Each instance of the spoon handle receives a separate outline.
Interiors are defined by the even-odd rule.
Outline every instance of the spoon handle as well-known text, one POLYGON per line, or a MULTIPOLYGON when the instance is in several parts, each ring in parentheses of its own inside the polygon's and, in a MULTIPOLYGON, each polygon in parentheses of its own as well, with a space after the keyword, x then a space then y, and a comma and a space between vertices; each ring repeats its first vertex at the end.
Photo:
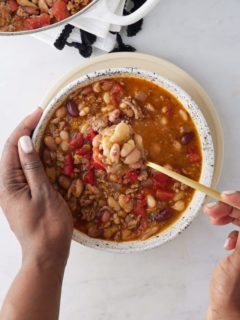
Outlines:
POLYGON ((210 197, 220 202, 222 202, 235 208, 239 210, 240 210, 240 207, 233 205, 232 204, 222 200, 221 197, 221 193, 196 181, 182 175, 162 166, 148 161, 146 163, 147 166, 168 176, 194 189, 204 193, 210 197))

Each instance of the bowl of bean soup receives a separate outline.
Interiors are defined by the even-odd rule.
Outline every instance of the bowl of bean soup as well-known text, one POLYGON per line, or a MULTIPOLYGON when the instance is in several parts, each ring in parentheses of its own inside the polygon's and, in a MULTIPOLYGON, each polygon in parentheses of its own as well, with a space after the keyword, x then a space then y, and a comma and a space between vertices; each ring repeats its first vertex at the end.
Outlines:
POLYGON ((155 73, 135 68, 113 68, 90 73, 65 86, 48 105, 33 135, 33 141, 42 161, 47 175, 54 188, 62 195, 68 204, 72 214, 74 223, 74 239, 82 244, 91 247, 120 252, 131 252, 144 250, 156 247, 176 237, 188 226, 198 213, 204 200, 204 195, 152 169, 146 167, 145 162, 147 160, 158 163, 210 187, 214 168, 214 148, 209 128, 199 108, 189 95, 175 83, 155 73))

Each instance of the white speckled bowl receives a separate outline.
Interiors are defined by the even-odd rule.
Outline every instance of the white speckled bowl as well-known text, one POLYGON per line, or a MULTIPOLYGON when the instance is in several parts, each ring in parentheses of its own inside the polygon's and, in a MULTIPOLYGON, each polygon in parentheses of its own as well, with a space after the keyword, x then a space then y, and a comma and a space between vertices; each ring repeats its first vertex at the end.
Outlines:
MULTIPOLYGON (((173 94, 182 104, 191 116, 197 128, 200 138, 203 158, 203 162, 200 182, 208 186, 211 185, 214 169, 214 149, 211 134, 208 125, 199 108, 196 104, 186 92, 173 82, 155 73, 135 68, 113 68, 93 72, 81 77, 69 84, 57 94, 57 96, 52 100, 44 111, 43 115, 33 135, 33 141, 36 148, 39 152, 43 135, 48 122, 57 108, 68 95, 77 89, 98 80, 119 76, 143 78, 156 84, 173 94)), ((176 222, 161 233, 143 241, 117 242, 108 241, 91 238, 77 230, 74 230, 73 239, 86 246, 110 251, 127 253, 146 250, 159 246, 174 238, 189 226, 192 221, 196 216, 204 201, 205 195, 196 191, 191 202, 182 215, 176 222)))

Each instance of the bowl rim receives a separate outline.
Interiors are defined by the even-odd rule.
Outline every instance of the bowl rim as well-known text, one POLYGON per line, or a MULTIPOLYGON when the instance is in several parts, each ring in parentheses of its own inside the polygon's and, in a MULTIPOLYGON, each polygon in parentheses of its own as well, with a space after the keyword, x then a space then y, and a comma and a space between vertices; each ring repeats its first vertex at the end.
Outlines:
MULTIPOLYGON (((209 127, 200 109, 190 96, 179 86, 174 82, 154 72, 132 67, 122 67, 120 68, 108 68, 88 73, 71 82, 62 88, 50 102, 45 109, 41 118, 33 134, 33 142, 37 151, 39 150, 42 136, 47 125, 53 114, 58 107, 66 98, 69 94, 79 88, 90 84, 98 80, 110 78, 123 77, 133 77, 143 79, 151 82, 163 88, 174 96, 189 113, 197 129, 201 143, 203 163, 202 164, 201 176, 199 181, 210 187, 214 171, 214 147, 209 127)), ((73 239, 78 242, 86 246, 103 250, 108 251, 127 253, 148 250, 159 246, 173 239, 188 227, 197 215, 204 201, 206 196, 196 190, 192 199, 188 206, 179 219, 178 219, 171 225, 158 234, 153 236, 146 240, 142 240, 122 242, 117 242, 91 238, 85 234, 75 229, 73 233, 73 239)))

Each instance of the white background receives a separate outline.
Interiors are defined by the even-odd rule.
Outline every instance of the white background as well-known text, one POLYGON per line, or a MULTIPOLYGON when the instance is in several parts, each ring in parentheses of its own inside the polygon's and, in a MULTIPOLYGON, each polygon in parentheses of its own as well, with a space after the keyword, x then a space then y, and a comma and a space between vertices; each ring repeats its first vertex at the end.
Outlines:
MULTIPOLYGON (((147 252, 129 255, 119 255, 97 251, 72 243, 71 253, 64 280, 60 319, 109 320, 156 320, 201 320, 205 318, 208 300, 208 287, 211 273, 215 265, 224 255, 223 245, 228 228, 210 226, 206 217, 201 213, 188 230, 175 240, 161 248, 147 252)), ((162 0, 157 8, 145 20, 144 29, 136 38, 125 40, 137 47, 138 51, 155 55, 172 61, 187 71, 203 85, 215 103, 223 124, 226 147, 224 168, 219 186, 219 190, 239 188, 240 180, 239 163, 240 153, 239 130, 240 108, 240 2, 236 0, 162 0)), ((0 38, 0 150, 10 132, 21 119, 36 107, 49 88, 68 71, 84 61, 72 48, 60 52, 30 37, 17 38, 0 38)), ((0 220, 0 301, 2 301, 10 284, 20 265, 20 249, 2 214, 0 220)))

